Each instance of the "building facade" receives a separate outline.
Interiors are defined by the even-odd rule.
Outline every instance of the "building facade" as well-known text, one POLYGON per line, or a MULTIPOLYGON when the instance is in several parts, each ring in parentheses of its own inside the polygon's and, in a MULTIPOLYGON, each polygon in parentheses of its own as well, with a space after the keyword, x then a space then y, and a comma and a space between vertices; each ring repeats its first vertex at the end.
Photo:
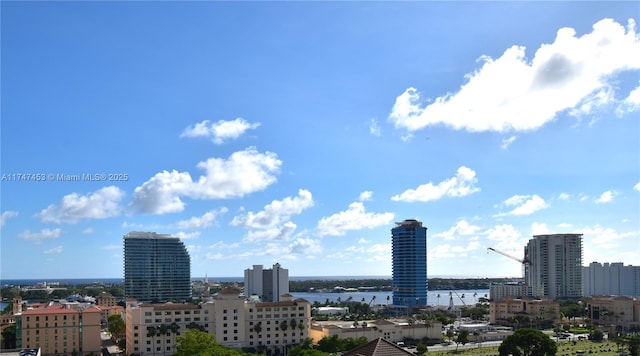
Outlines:
POLYGON ((42 355, 78 355, 101 354, 101 312, 98 307, 85 305, 77 303, 49 306, 42 308, 25 310, 16 315, 16 325, 17 347, 27 349, 40 348, 42 355))
POLYGON ((523 282, 511 282, 507 283, 490 283, 489 298, 492 301, 498 301, 507 298, 518 298, 522 297, 522 286, 523 282))
POLYGON ((583 292, 582 271, 582 234, 552 234, 548 235, 537 235, 529 241, 525 249, 525 254, 530 261, 529 267, 525 271, 525 279, 532 296, 536 297, 563 298, 567 297, 572 298, 581 297, 583 292))
POLYGON ((288 270, 281 267, 280 263, 275 263, 271 269, 264 269, 262 265, 253 265, 253 269, 245 269, 244 274, 244 291, 246 296, 258 296, 263 302, 272 302, 281 300, 281 296, 289 293, 289 277, 288 270))
POLYGON ((124 236, 124 288, 126 297, 144 301, 183 301, 191 298, 190 256, 184 244, 176 237, 164 234, 158 234, 151 232, 130 232, 124 236))
POLYGON ((391 229, 392 239, 392 270, 393 304, 397 306, 415 307, 427 305, 427 291, 428 287, 427 274, 427 228, 422 226, 422 222, 412 219, 408 219, 401 222, 397 222, 395 227, 391 229))
POLYGON ((560 319, 560 307, 559 303, 549 298, 539 299, 527 299, 505 298, 505 299, 490 302, 490 324, 498 324, 509 321, 509 319, 518 316, 526 316, 531 323, 543 321, 554 321, 560 319))
POLYGON ((592 262, 587 266, 582 268, 583 274, 583 296, 607 296, 611 295, 624 296, 640 296, 640 266, 631 266, 633 265, 624 266, 623 263, 604 263, 592 262))
POLYGON ((291 300, 291 295, 278 302, 260 302, 245 298, 237 289, 227 288, 219 292, 214 299, 201 304, 177 303, 164 303, 160 304, 142 303, 132 300, 127 300, 126 317, 126 353, 139 356, 158 355, 169 356, 175 352, 176 337, 184 334, 188 328, 195 327, 214 335, 218 343, 225 346, 237 348, 253 348, 257 350, 282 353, 287 345, 297 344, 309 336, 309 328, 311 321, 311 307, 309 302, 303 299, 291 300))
POLYGON ((630 328, 640 326, 640 300, 624 296, 597 296, 589 299, 587 303, 587 312, 588 316, 593 323, 599 325, 615 325, 624 328, 630 328))
POLYGON ((386 320, 382 319, 376 320, 359 321, 357 324, 352 321, 330 321, 314 322, 310 331, 310 337, 316 344, 324 337, 330 337, 336 335, 341 339, 366 337, 368 341, 374 340, 381 337, 392 342, 397 342, 402 341, 406 338, 421 339, 425 338, 442 340, 443 336, 441 322, 436 321, 426 324, 420 321, 411 322, 406 319, 398 319, 386 320))

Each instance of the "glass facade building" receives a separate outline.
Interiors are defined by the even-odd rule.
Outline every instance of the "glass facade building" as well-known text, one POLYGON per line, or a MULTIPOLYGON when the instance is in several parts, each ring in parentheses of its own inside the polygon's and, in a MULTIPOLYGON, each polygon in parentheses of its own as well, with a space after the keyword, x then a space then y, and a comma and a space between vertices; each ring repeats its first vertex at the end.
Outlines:
POLYGON ((191 298, 190 256, 185 246, 179 238, 164 234, 158 234, 151 232, 130 232, 124 236, 124 282, 125 296, 143 301, 183 301, 191 298))
POLYGON ((393 295, 393 304, 397 306, 403 306, 410 307, 427 305, 427 291, 428 287, 427 274, 427 228, 422 226, 422 222, 412 219, 408 219, 401 222, 397 222, 395 227, 391 229, 392 237, 392 273, 393 295))

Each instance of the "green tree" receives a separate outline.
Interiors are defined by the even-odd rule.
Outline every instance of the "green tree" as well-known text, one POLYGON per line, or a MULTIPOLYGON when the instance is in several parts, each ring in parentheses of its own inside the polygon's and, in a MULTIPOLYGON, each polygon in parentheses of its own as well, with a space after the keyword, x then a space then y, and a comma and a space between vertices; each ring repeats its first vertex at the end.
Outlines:
POLYGON ((1 334, 2 338, 2 343, 0 346, 4 349, 15 349, 16 347, 16 325, 14 324, 12 325, 7 327, 3 330, 1 334))
POLYGON ((416 349, 419 355, 422 355, 428 352, 428 349, 426 345, 422 343, 418 343, 416 349))
POLYGON ((188 329, 183 336, 178 336, 176 342, 176 351, 175 356, 199 356, 212 355, 216 348, 217 342, 213 336, 205 332, 192 328, 194 329, 188 329))
POLYGON ((469 332, 466 330, 460 330, 456 339, 456 351, 457 349, 459 344, 462 344, 463 346, 467 343, 469 342, 469 332))
POLYGON ((541 331, 530 328, 521 328, 512 334, 504 339, 498 350, 500 356, 512 355, 515 356, 538 356, 555 355, 557 351, 557 345, 552 339, 541 331))
POLYGON ((280 324, 280 329, 284 331, 286 331, 288 327, 288 322, 286 320, 282 320, 280 324))
POLYGON ((588 336, 589 340, 596 342, 600 342, 603 341, 604 337, 604 333, 601 331, 596 329, 592 331, 591 331, 588 336))
POLYGON ((108 317, 108 331, 112 334, 116 341, 122 338, 126 330, 126 326, 125 322, 119 314, 115 314, 108 317))

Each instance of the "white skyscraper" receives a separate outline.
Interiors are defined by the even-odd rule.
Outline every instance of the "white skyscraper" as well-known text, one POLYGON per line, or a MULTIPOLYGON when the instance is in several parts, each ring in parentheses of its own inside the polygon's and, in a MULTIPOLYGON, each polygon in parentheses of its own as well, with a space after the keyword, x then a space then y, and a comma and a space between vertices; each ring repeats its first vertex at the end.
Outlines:
POLYGON ((608 296, 612 295, 621 296, 640 296, 640 266, 631 266, 633 265, 624 266, 622 262, 614 263, 605 263, 591 262, 589 266, 583 267, 583 281, 584 285, 583 296, 608 296))
POLYGON ((583 292, 582 269, 582 234, 551 234, 549 235, 536 235, 529 242, 525 250, 526 255, 530 261, 530 265, 526 272, 526 282, 531 291, 531 295, 535 297, 547 296, 554 299, 568 297, 581 297, 583 292))
POLYGON ((254 295, 260 297, 264 301, 272 301, 270 302, 282 301, 281 296, 289 293, 289 283, 288 270, 281 268, 280 264, 278 263, 273 265, 272 269, 263 269, 263 265, 253 265, 253 269, 246 269, 244 273, 244 284, 245 290, 244 292, 247 297, 254 295))

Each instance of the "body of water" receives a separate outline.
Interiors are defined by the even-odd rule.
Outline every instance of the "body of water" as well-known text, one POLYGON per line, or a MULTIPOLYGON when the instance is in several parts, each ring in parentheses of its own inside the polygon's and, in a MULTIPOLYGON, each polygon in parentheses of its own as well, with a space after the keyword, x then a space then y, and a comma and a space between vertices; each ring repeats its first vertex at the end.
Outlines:
MULTIPOLYGON (((393 293, 384 291, 376 292, 369 291, 365 292, 343 292, 339 293, 325 292, 293 292, 289 293, 295 298, 301 298, 305 299, 311 303, 318 302, 324 305, 328 299, 329 302, 337 302, 339 297, 340 301, 347 301, 350 297, 352 301, 376 304, 391 304, 393 300, 393 293)), ((450 305, 450 301, 453 300, 453 304, 458 306, 469 305, 475 305, 480 297, 489 298, 489 289, 483 289, 481 290, 456 290, 455 292, 446 290, 436 291, 428 291, 427 295, 428 305, 441 306, 446 306, 450 305)))

